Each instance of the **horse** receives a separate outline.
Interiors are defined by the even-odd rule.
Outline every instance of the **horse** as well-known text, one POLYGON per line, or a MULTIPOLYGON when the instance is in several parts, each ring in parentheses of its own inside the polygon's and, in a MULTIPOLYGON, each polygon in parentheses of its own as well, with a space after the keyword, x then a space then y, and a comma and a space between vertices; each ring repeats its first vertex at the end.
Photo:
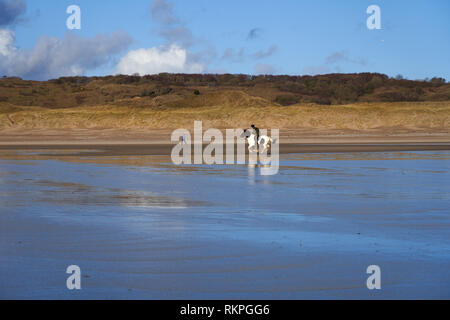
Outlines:
POLYGON ((245 137, 249 145, 248 148, 249 152, 257 152, 259 146, 260 152, 260 153, 264 153, 264 152, 269 150, 271 146, 272 143, 274 143, 274 140, 266 135, 260 135, 258 141, 256 142, 256 134, 248 129, 245 129, 241 135, 241 139, 245 137))

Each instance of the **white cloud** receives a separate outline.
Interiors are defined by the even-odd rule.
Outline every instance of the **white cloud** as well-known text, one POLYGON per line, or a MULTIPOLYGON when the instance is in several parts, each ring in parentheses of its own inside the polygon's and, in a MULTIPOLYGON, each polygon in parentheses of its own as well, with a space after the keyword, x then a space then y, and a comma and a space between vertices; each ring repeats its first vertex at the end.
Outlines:
POLYGON ((203 65, 198 63, 190 62, 189 63, 187 51, 175 44, 173 44, 167 48, 162 47, 144 48, 131 51, 122 58, 118 64, 117 69, 118 73, 123 74, 131 74, 138 73, 142 75, 149 74, 155 74, 163 72, 176 73, 202 73, 204 69, 203 65))
POLYGON ((19 49, 14 46, 15 35, 13 31, 5 29, 0 29, 0 74, 12 76, 19 76, 26 79, 45 80, 62 76, 70 76, 81 75, 87 70, 92 70, 109 62, 112 56, 126 49, 132 41, 127 33, 123 32, 119 32, 108 35, 98 35, 93 38, 85 38, 69 33, 62 39, 44 36, 40 37, 33 49, 19 49))
POLYGON ((13 54, 15 50, 14 43, 15 39, 15 35, 13 31, 6 29, 0 29, 0 55, 7 56, 9 56, 13 54))

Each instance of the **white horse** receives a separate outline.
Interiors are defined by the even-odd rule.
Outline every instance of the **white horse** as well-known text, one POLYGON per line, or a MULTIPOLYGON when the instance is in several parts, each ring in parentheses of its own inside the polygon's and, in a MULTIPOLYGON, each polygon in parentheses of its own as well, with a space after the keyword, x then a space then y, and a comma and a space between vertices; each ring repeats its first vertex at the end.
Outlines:
POLYGON ((259 149, 260 153, 264 153, 264 152, 269 150, 271 146, 272 143, 274 143, 274 140, 266 135, 260 135, 258 141, 256 141, 256 134, 248 129, 245 129, 241 135, 241 137, 245 137, 249 145, 248 148, 249 152, 257 152, 259 146, 259 149))

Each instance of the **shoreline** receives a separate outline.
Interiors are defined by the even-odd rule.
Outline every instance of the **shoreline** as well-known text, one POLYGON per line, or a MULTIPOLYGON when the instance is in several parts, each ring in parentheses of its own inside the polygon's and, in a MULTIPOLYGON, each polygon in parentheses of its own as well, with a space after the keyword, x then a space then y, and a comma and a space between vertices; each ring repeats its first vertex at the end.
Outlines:
MULTIPOLYGON (((79 155, 104 156, 113 155, 170 155, 173 147, 176 143, 170 141, 172 130, 138 130, 122 131, 114 129, 95 130, 87 129, 68 130, 64 129, 54 130, 17 130, 0 131, 0 151, 23 150, 83 150, 75 153, 79 155)), ((279 150, 280 154, 305 153, 362 152, 450 150, 450 134, 446 132, 428 132, 382 131, 378 130, 374 132, 365 131, 357 132, 345 130, 338 131, 334 130, 327 131, 321 130, 313 131, 301 129, 285 129, 280 132, 280 140, 279 150)), ((225 134, 223 143, 226 143, 225 134)))
MULTIPOLYGON (((170 155, 174 145, 170 144, 63 144, 17 144, 15 145, 0 145, 0 152, 5 151, 43 150, 74 151, 69 153, 64 153, 65 156, 127 156, 150 155, 159 155, 166 156, 170 155)), ((441 143, 429 144, 389 144, 385 143, 345 144, 341 143, 337 144, 301 144, 290 143, 286 144, 280 144, 279 151, 280 154, 313 153, 334 153, 357 152, 378 152, 423 151, 450 151, 450 143, 445 144, 441 143)), ((203 144, 203 149, 207 146, 203 144)))

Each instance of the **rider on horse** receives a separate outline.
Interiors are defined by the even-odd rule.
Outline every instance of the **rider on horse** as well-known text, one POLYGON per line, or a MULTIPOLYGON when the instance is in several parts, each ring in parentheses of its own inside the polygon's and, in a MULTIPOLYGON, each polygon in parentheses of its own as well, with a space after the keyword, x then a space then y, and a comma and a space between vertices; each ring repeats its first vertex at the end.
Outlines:
POLYGON ((251 126, 252 130, 253 129, 256 139, 256 147, 258 144, 260 133, 259 128, 257 128, 253 123, 251 126))

